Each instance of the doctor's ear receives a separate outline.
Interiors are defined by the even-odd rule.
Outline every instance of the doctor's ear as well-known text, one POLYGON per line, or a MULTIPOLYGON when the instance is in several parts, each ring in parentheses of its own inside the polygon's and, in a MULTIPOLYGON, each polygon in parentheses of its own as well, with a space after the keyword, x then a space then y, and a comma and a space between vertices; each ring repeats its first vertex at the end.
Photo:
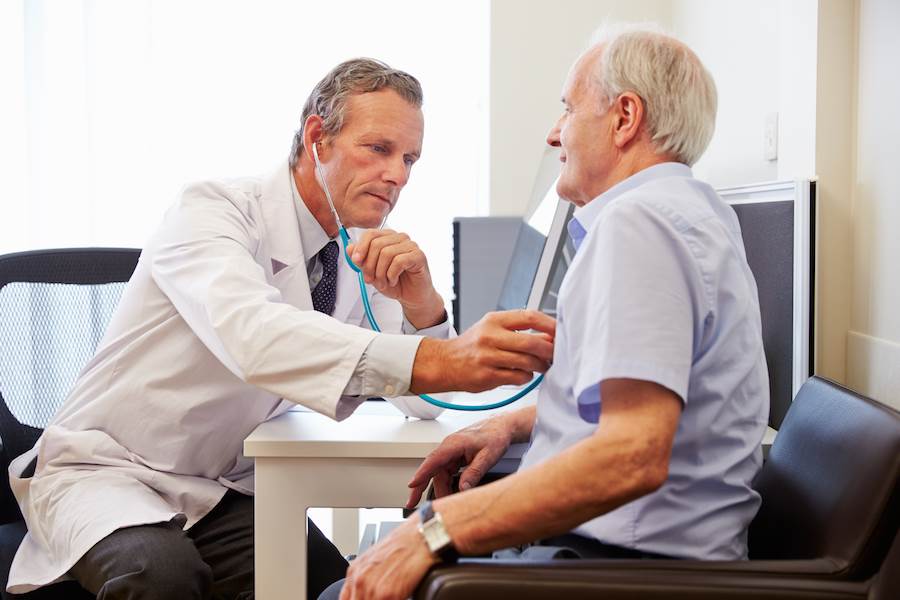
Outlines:
POLYGON ((312 149, 313 145, 318 145, 317 150, 320 157, 321 158, 325 149, 325 144, 320 143, 325 139, 325 134, 323 128, 323 119, 318 115, 309 115, 304 124, 303 142, 304 146, 307 150, 310 159, 312 159, 312 149))
POLYGON ((323 139, 319 139, 311 144, 310 153, 315 155, 320 161, 325 161, 327 153, 327 144, 323 143, 323 139))

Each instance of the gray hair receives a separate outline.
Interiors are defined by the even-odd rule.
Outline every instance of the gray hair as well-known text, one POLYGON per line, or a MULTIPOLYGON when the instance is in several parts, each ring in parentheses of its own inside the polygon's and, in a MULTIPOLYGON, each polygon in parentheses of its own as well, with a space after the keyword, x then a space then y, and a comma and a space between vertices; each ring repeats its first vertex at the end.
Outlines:
POLYGON ((717 94, 714 81, 697 56, 685 44, 669 36, 643 25, 635 27, 604 28, 594 36, 594 43, 606 45, 594 73, 601 97, 607 105, 624 92, 630 91, 638 95, 644 104, 647 129, 658 153, 671 153, 679 161, 691 166, 697 161, 706 149, 714 133, 717 104, 717 94))
POLYGON ((342 129, 346 115, 347 99, 353 95, 379 91, 383 89, 391 89, 415 107, 421 108, 423 101, 423 95, 420 83, 416 78, 406 72, 394 69, 380 61, 368 58, 356 58, 344 62, 336 66, 314 87, 307 100, 303 109, 300 127, 294 134, 290 156, 290 166, 295 166, 303 149, 303 137, 306 119, 312 114, 319 115, 323 120, 323 130, 326 135, 335 135, 342 129))

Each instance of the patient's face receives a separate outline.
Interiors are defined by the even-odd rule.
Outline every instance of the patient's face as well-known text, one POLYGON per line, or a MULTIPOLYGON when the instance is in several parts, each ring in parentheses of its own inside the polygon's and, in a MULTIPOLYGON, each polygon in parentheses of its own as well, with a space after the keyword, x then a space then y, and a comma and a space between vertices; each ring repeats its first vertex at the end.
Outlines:
POLYGON ((555 147, 561 147, 560 159, 562 164, 557 190, 560 196, 581 207, 610 187, 606 183, 618 153, 616 146, 612 142, 612 111, 607 111, 600 93, 592 80, 593 71, 600 56, 600 49, 595 49, 584 55, 573 67, 564 85, 562 96, 564 111, 547 138, 547 143, 555 147))

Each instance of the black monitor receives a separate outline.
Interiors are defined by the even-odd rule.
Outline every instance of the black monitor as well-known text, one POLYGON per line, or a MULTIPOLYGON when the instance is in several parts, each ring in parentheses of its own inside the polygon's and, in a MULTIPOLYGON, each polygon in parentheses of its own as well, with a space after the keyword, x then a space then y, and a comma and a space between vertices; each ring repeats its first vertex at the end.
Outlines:
POLYGON ((539 231, 527 223, 523 222, 519 230, 514 248, 501 290, 497 305, 497 310, 505 310, 520 309, 525 307, 532 287, 539 262, 544 248, 546 237, 539 231))
POLYGON ((573 205, 560 199, 556 191, 557 177, 546 182, 547 186, 531 214, 524 222, 519 232, 498 303, 498 310, 528 308, 540 310, 552 316, 556 315, 556 298, 561 280, 574 253, 574 249, 566 234, 566 224, 572 213, 573 205), (537 290, 541 297, 534 297, 537 290), (564 251, 559 252, 561 243, 564 251))
POLYGON ((554 216, 548 231, 545 245, 537 267, 533 283, 526 306, 530 309, 539 310, 552 316, 556 316, 556 307, 559 289, 563 278, 574 256, 574 246, 567 231, 567 225, 574 211, 574 205, 564 200, 557 198, 554 216))
POLYGON ((757 282, 762 322, 762 332, 770 383, 770 426, 777 430, 799 388, 813 373, 814 304, 813 300, 815 247, 815 181, 801 180, 722 188, 716 191, 735 211, 740 222, 747 260, 757 282))

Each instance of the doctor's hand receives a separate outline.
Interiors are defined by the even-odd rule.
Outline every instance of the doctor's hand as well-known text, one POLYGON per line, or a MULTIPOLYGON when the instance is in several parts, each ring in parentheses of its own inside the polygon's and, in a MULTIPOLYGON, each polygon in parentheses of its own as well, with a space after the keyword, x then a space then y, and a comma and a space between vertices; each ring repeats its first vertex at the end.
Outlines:
POLYGON ((505 384, 524 385, 532 379, 534 372, 546 372, 552 360, 556 321, 552 318, 537 311, 515 310, 489 313, 457 338, 446 340, 426 338, 420 343, 413 366, 410 389, 415 394, 450 391, 480 392, 505 384))
POLYGON ((372 285, 382 294, 400 302, 407 320, 419 330, 443 322, 446 318, 443 300, 434 288, 425 255, 415 242, 410 239, 408 235, 390 230, 374 230, 366 230, 356 243, 348 245, 348 253, 353 261, 362 271, 365 282, 372 285))
POLYGON ((483 477, 503 456, 513 441, 526 441, 534 424, 535 407, 528 407, 517 411, 502 413, 455 432, 444 439, 438 447, 429 453, 415 473, 408 485, 411 490, 406 508, 411 509, 417 505, 429 482, 433 479, 436 498, 451 494, 451 480, 461 467, 465 467, 459 479, 459 490, 464 491, 475 486, 483 477))
POLYGON ((413 515, 401 525, 391 532, 387 538, 369 549, 350 563, 340 600, 389 599, 404 600, 410 597, 430 567, 438 562, 428 549, 422 536, 418 531, 419 520, 417 515, 413 515))

